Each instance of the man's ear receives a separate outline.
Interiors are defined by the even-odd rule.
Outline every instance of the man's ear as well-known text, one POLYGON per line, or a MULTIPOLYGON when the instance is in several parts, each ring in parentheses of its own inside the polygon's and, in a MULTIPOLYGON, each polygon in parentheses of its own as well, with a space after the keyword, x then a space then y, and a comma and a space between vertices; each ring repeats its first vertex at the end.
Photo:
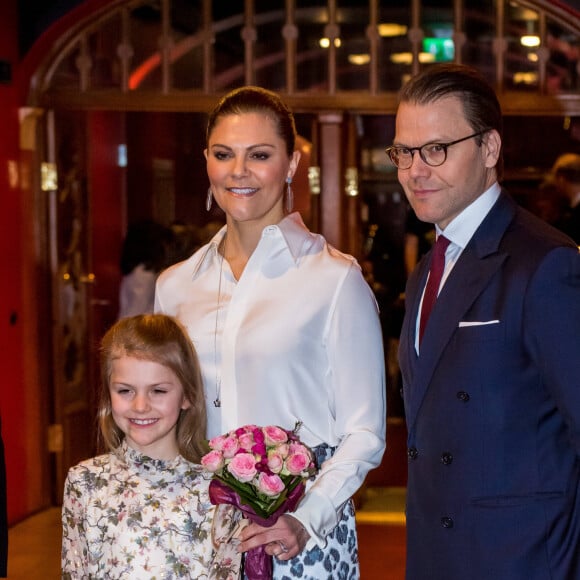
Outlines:
POLYGON ((482 147, 484 147, 485 157, 485 167, 492 168, 496 166, 500 156, 501 148, 501 138, 498 132, 492 129, 483 136, 483 142, 482 147))

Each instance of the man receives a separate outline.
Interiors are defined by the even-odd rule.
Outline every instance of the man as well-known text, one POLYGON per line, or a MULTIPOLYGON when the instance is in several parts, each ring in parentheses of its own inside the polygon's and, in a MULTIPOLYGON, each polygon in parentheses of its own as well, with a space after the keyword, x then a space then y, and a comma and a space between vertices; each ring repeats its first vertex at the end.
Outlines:
POLYGON ((501 110, 494 91, 477 71, 461 65, 434 65, 403 87, 397 115, 394 145, 387 150, 410 203, 420 220, 435 224, 437 235, 449 238, 440 292, 419 342, 420 313, 434 247, 417 266, 406 285, 406 309, 399 351, 408 435, 407 541, 407 580, 580 580, 580 256, 574 241, 515 204, 498 183, 502 166, 501 110))
POLYGON ((556 160, 552 168, 550 175, 550 179, 566 200, 566 205, 561 216, 555 221, 555 226, 563 231, 573 239, 576 243, 580 245, 580 155, 573 153, 566 153, 559 156, 556 160))

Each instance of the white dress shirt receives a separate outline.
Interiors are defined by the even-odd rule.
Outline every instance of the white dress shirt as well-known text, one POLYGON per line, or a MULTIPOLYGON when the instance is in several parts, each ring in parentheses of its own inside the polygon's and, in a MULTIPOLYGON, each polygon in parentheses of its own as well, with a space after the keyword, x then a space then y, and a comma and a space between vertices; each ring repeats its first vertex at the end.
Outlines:
POLYGON ((379 464, 384 451, 386 415, 384 354, 376 301, 355 259, 329 246, 323 237, 309 232, 298 213, 292 213, 277 225, 267 226, 239 281, 235 279, 227 261, 216 251, 228 228, 222 228, 212 240, 187 260, 171 267, 158 277, 155 310, 176 316, 187 328, 199 356, 205 386, 209 438, 247 424, 277 425, 291 430, 299 420, 303 423, 298 435, 309 447, 325 443, 337 449, 332 459, 327 461, 294 514, 305 526, 314 541, 323 546, 325 537, 337 523, 342 506, 361 485, 368 471, 379 464), (213 405, 214 399, 221 400, 221 408, 213 405))
MULTIPOLYGON (((499 197, 501 190, 500 185, 496 182, 479 196, 466 208, 448 224, 443 232, 435 223, 436 238, 443 234, 450 241, 445 254, 445 265, 438 293, 441 291, 450 273, 462 252, 499 197)), ((415 346, 416 352, 419 353, 419 332, 420 316, 425 288, 424 288, 416 319, 415 346)))

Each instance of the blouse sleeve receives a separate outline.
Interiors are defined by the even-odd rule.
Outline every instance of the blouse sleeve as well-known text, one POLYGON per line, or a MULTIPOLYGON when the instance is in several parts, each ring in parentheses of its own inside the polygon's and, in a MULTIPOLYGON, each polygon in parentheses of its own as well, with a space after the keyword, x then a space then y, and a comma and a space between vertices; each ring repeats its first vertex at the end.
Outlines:
POLYGON ((239 533, 249 521, 242 517, 241 512, 232 505, 218 504, 213 512, 212 527, 213 556, 208 573, 208 580, 237 580, 240 576, 242 554, 236 550, 239 544, 239 533))
POLYGON ((85 533, 85 510, 82 490, 79 482, 75 477, 74 468, 69 471, 65 482, 62 511, 62 543, 61 558, 62 580, 73 580, 89 577, 86 569, 88 552, 85 533))
POLYGON ((311 535, 307 548, 313 547, 314 542, 321 546, 325 544, 324 538, 339 522, 343 506, 361 486, 368 472, 380 464, 385 449, 386 417, 385 367, 382 334, 377 303, 358 266, 353 262, 336 296, 331 309, 327 333, 327 346, 330 370, 328 387, 334 394, 334 430, 340 442, 332 458, 324 462, 314 482, 293 515, 302 523, 311 535))

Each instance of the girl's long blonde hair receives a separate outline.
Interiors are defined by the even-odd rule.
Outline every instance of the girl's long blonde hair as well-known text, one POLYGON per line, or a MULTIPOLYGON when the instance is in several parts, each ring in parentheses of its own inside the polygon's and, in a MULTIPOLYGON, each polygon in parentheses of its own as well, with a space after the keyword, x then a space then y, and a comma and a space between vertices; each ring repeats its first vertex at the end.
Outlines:
POLYGON ((190 403, 190 407, 181 411, 176 430, 178 447, 181 455, 190 461, 198 463, 205 452, 206 416, 203 386, 198 358, 191 341, 182 325, 173 317, 162 314, 145 314, 119 319, 105 334, 101 342, 101 386, 98 419, 102 446, 110 451, 115 450, 124 439, 124 434, 113 420, 110 391, 110 381, 113 361, 124 356, 155 362, 165 366, 173 371, 182 385, 184 396, 190 403))

